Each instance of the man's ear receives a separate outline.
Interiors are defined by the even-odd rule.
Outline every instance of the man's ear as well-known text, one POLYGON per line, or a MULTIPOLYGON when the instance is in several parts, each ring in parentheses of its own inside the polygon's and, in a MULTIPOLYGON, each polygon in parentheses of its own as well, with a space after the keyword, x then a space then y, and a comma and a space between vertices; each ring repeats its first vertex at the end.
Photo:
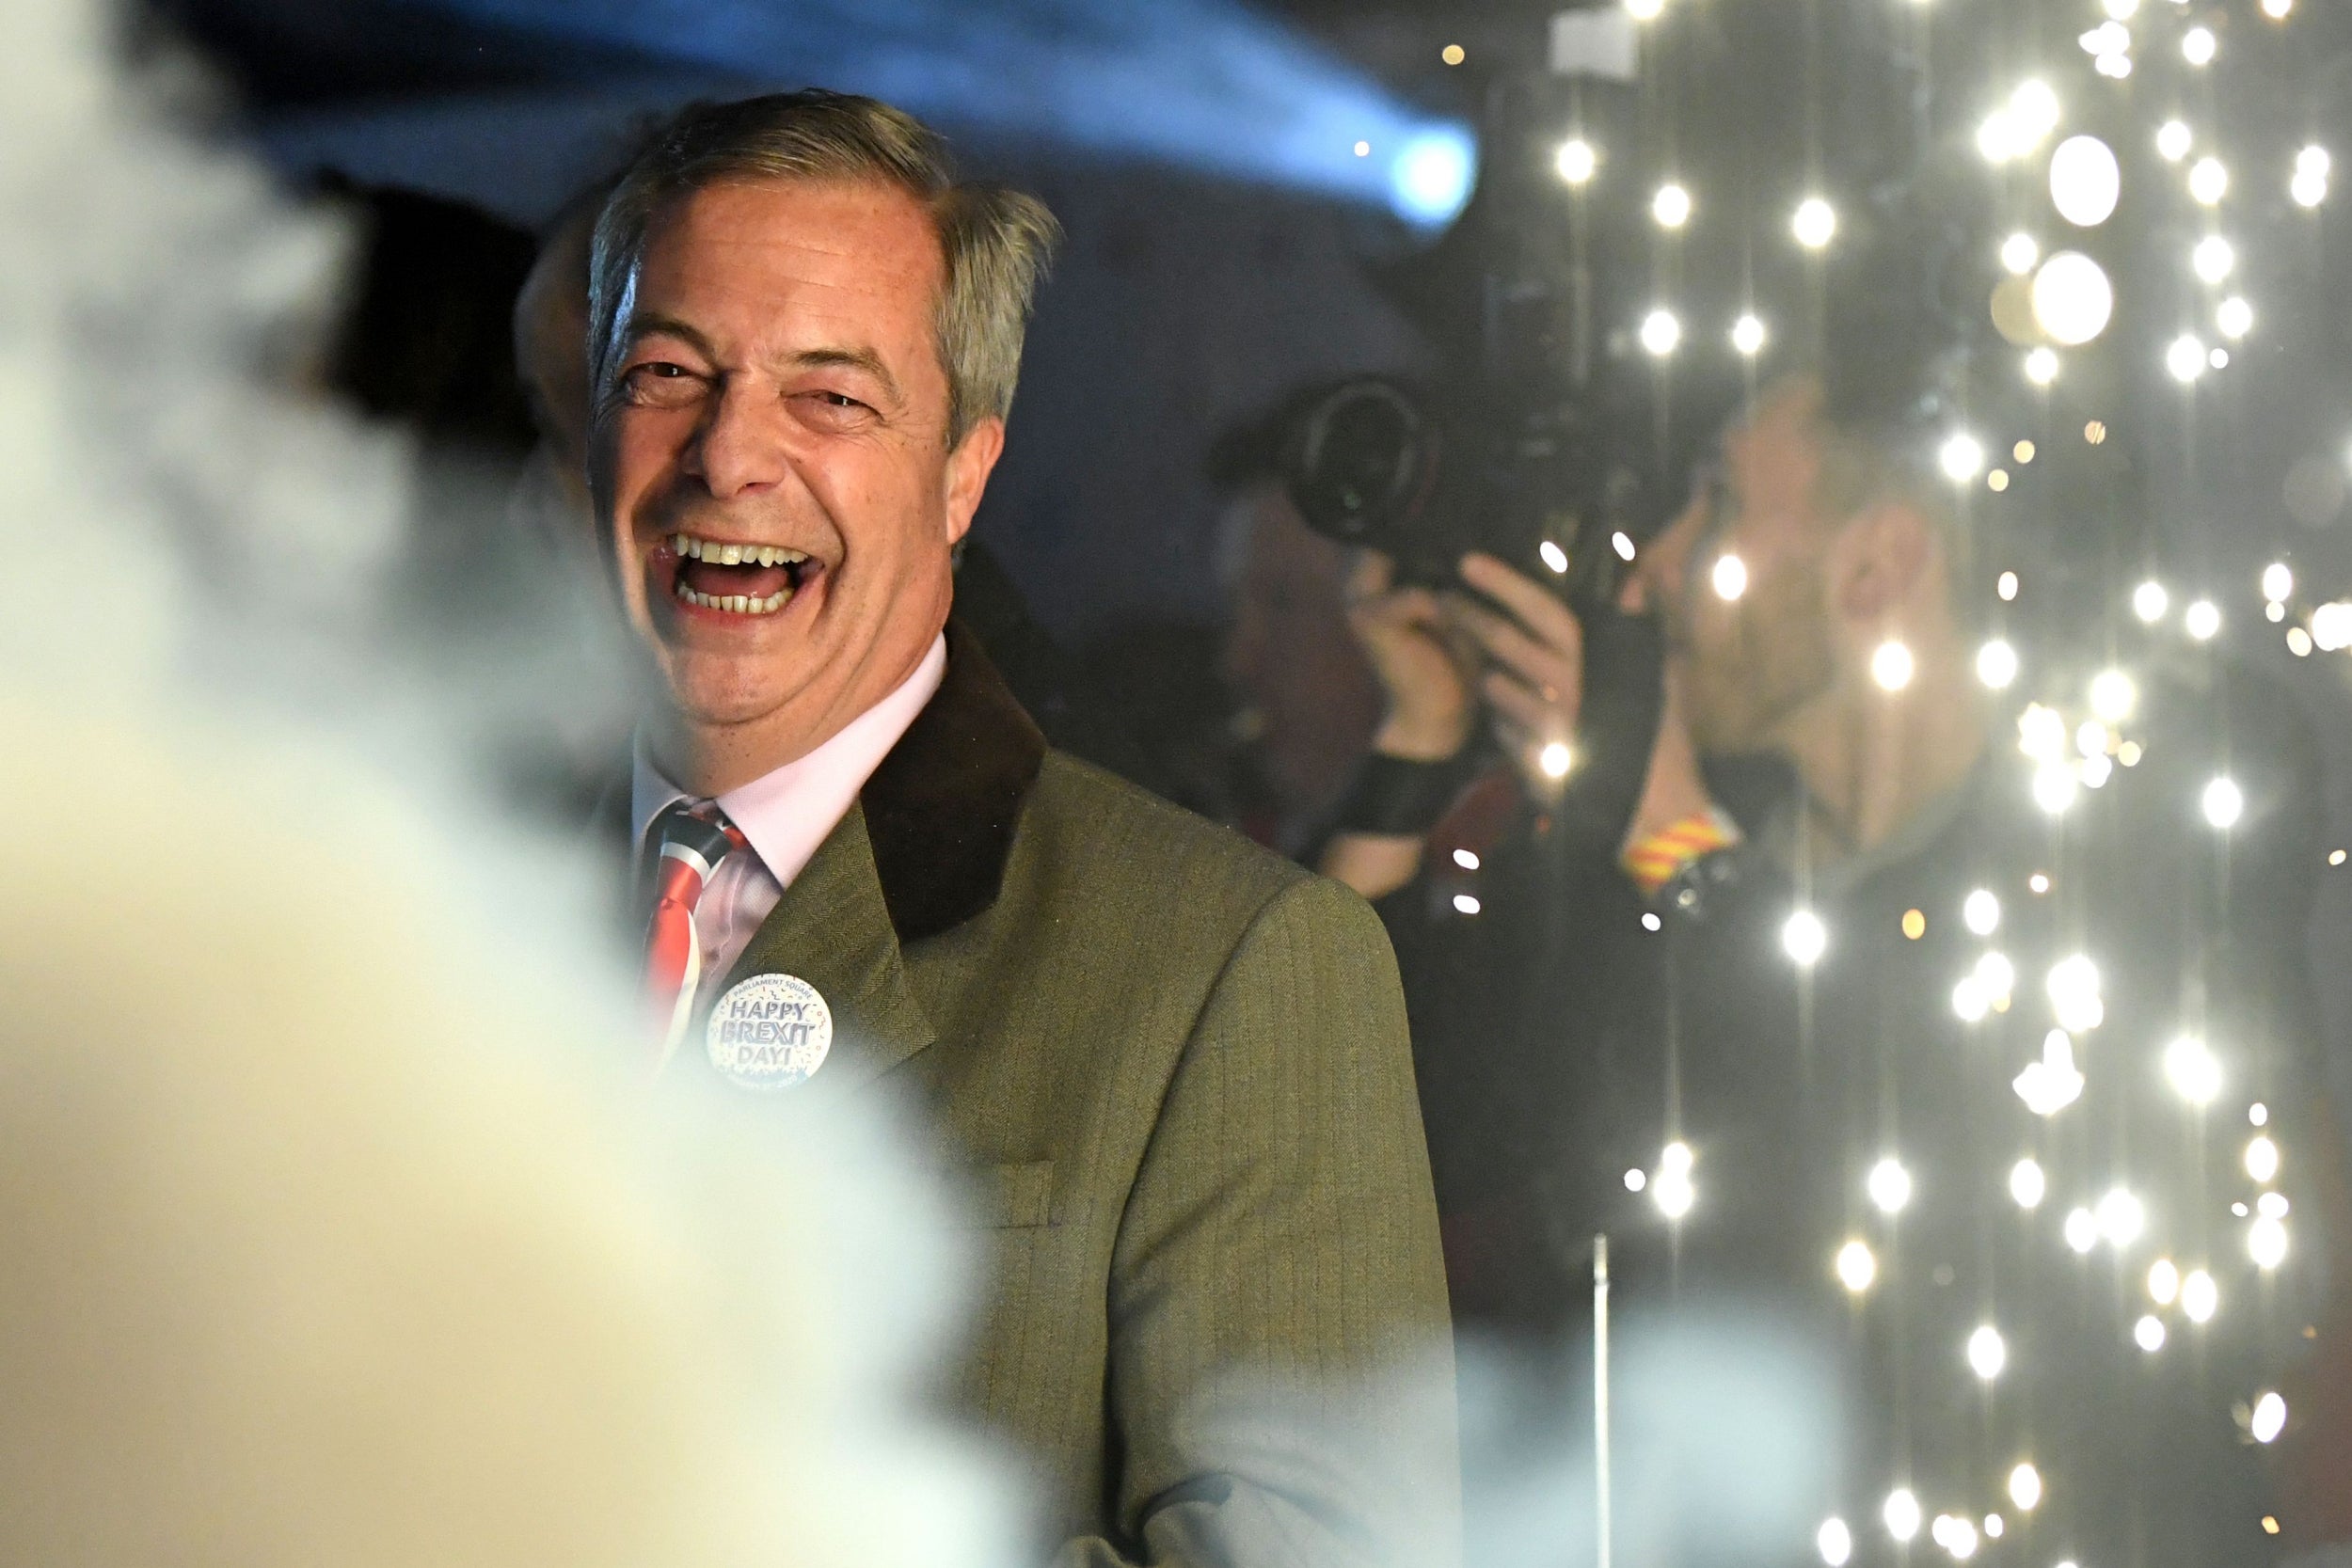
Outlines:
POLYGON ((949 454, 946 468, 946 509, 949 544, 960 542, 969 529, 990 476, 1004 448, 1005 429, 1003 419, 991 415, 975 422, 949 454))
POLYGON ((1873 624, 1889 616, 1910 597, 1926 572, 1935 546, 1932 523, 1915 506, 1896 497, 1875 501, 1851 520, 1832 549, 1830 560, 1832 605, 1847 623, 1873 624))

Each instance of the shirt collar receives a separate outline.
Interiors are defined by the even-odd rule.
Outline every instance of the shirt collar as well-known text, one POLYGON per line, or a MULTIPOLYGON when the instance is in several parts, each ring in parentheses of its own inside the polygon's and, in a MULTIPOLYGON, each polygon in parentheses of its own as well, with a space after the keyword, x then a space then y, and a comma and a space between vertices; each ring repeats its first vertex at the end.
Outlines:
MULTIPOLYGON (((716 799, 720 808, 743 833, 753 851, 779 884, 788 885, 847 813, 866 782, 938 691, 947 665, 945 635, 935 640, 914 671, 898 687, 813 751, 716 799)), ((641 846, 656 815, 675 801, 691 798, 657 770, 648 756, 641 734, 633 748, 630 802, 632 843, 641 846)))

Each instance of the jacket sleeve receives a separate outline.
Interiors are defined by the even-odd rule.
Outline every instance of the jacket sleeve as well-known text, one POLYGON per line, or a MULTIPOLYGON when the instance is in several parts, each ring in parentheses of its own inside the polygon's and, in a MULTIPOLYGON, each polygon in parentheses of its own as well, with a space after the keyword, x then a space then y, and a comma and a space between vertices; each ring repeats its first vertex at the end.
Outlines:
POLYGON ((1173 1073, 1121 1223, 1111 1281, 1109 1396, 1120 1461, 1112 1482, 1123 1544, 1088 1538, 1066 1544, 1059 1564, 1367 1565, 1441 1568, 1460 1559, 1459 1481, 1449 1327, 1433 1200, 1396 968, 1380 926, 1366 905, 1336 882, 1295 882, 1263 908, 1227 960, 1173 1073))

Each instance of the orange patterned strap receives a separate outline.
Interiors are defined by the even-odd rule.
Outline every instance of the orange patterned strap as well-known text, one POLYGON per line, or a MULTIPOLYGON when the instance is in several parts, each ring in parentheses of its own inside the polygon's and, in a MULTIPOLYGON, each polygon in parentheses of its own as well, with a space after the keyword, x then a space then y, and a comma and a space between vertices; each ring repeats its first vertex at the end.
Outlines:
POLYGON ((1720 809, 1711 809, 1684 818, 1626 848, 1620 863, 1645 897, 1652 896, 1682 869, 1702 857, 1740 843, 1741 835, 1736 824, 1720 809))

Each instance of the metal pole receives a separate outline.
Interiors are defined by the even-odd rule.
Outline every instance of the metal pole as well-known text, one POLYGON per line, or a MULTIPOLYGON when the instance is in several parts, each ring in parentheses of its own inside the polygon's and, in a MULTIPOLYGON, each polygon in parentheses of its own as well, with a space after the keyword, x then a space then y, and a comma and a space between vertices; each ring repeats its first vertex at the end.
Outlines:
POLYGON ((1608 1239, 1605 1233, 1596 1236, 1594 1246, 1594 1343, 1596 1359, 1594 1387, 1597 1568, 1612 1568, 1611 1430, 1609 1379, 1609 1304, 1608 1239))

